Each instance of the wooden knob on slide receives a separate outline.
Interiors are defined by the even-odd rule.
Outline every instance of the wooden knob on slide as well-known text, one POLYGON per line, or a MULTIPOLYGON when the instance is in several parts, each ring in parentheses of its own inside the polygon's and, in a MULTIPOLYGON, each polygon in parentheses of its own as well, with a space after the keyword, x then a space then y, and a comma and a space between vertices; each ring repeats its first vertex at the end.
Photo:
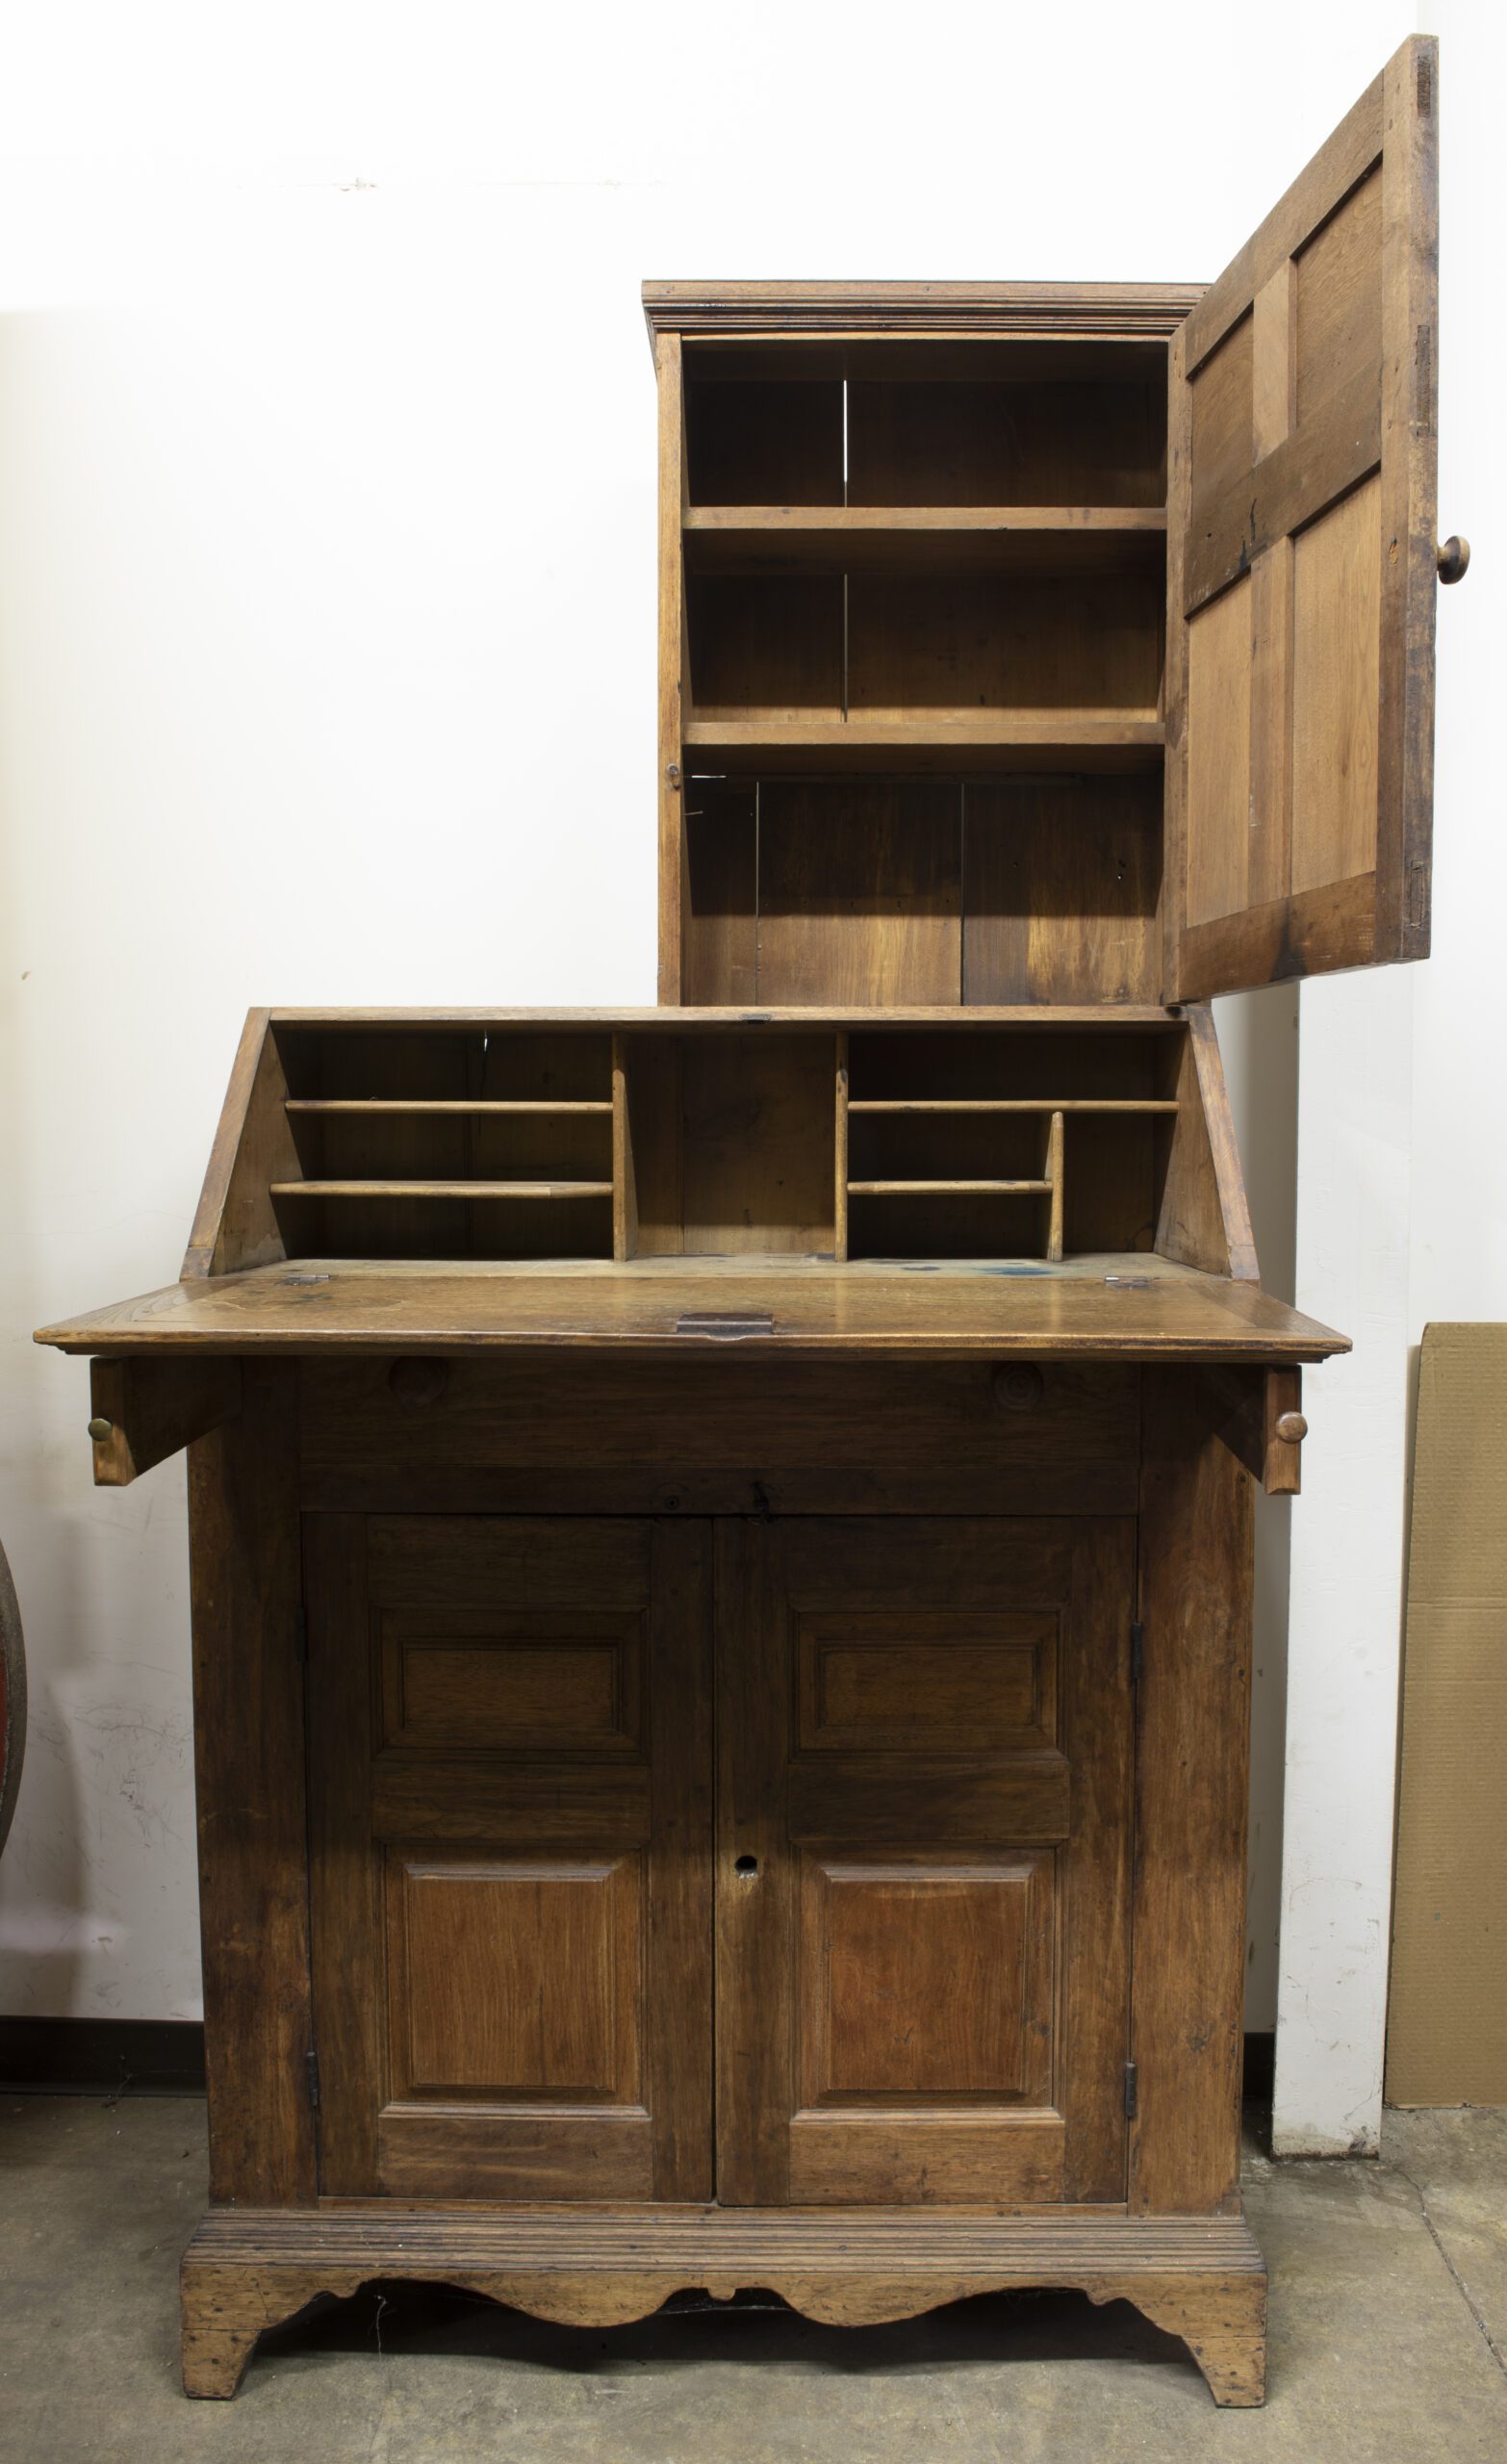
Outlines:
POLYGON ((1305 1415, 1297 1411, 1288 1411, 1280 1415, 1275 1424, 1275 1435, 1281 1440, 1293 1444, 1301 1443, 1308 1433, 1308 1424, 1305 1415))
POLYGON ((1469 540, 1459 535, 1453 534, 1437 547, 1437 568, 1440 580, 1446 585, 1458 582, 1469 568, 1470 551, 1469 540))

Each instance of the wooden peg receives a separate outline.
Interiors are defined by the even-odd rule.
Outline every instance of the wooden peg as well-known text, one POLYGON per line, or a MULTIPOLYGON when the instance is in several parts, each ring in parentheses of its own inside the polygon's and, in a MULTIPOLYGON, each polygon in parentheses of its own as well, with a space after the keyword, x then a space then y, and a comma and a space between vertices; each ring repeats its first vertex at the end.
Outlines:
POLYGON ((1469 540, 1458 534, 1453 534, 1437 547, 1437 568, 1440 580, 1446 585, 1454 584, 1463 578, 1469 566, 1470 551, 1469 540))

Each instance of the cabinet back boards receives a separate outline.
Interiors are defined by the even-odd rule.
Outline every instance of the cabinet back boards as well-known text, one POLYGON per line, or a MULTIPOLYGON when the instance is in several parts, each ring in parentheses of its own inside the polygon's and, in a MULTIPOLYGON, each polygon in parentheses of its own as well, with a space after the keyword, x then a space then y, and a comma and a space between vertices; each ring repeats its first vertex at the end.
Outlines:
POLYGON ((1209 1004, 1221 991, 1427 948, 1434 586, 1436 46, 1408 41, 1215 284, 1197 287, 651 283, 645 291, 660 400, 659 1009, 634 1012, 256 1012, 247 1025, 179 1283, 45 1330, 93 1361, 95 1476, 119 1484, 188 1445, 213 2205, 183 2262, 185 2385, 231 2395, 261 2329, 313 2298, 392 2273, 461 2283, 548 2318, 596 2325, 641 2317, 680 2287, 774 2289, 815 2319, 874 2323, 993 2287, 1064 2284, 1129 2300, 1187 2341, 1219 2402, 1262 2400, 1265 2278, 1237 2180, 1253 1482, 1298 1487, 1301 1368, 1347 1347, 1262 1290, 1209 1004))

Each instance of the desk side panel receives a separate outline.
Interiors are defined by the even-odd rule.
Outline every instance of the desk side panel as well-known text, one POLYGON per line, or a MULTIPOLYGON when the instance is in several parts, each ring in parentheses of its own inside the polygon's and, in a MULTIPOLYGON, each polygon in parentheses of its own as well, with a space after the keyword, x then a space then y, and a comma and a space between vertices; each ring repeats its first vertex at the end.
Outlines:
POLYGON ((297 1650, 300 1576, 296 1370, 291 1362, 247 1364, 242 1414, 189 1449, 196 1783, 212 2196, 217 2202, 277 2205, 311 2201, 316 2194, 316 2151, 306 2059, 313 2044, 310 1983, 303 1674, 297 1650))

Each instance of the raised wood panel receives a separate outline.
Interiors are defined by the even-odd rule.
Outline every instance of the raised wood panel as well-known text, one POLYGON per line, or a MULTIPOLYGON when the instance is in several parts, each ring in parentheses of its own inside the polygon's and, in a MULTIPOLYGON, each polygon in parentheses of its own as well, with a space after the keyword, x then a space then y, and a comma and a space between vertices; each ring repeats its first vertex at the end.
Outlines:
POLYGON ((638 2103, 642 2094, 644 1882, 641 1859, 506 1860, 462 1853, 438 1858, 396 1850, 387 1861, 387 1956, 392 2098, 547 2098, 553 2102, 638 2103))
POLYGON ((1382 351, 1382 175, 1378 165, 1295 256, 1295 417, 1301 424, 1323 398, 1362 373, 1374 375, 1382 351))
POLYGON ((1230 330, 1193 373, 1190 381, 1193 490, 1197 505, 1217 499, 1227 486, 1243 477, 1250 469, 1253 446, 1254 331, 1248 317, 1230 330))
POLYGON ((1247 905, 1251 772, 1252 583, 1247 576, 1195 616, 1188 628, 1188 834, 1186 912, 1190 926, 1232 913, 1247 905))
POLYGON ((634 1752, 643 1731, 643 1616, 641 1612, 596 1615, 586 1611, 509 1615, 505 1610, 441 1613, 436 1617, 389 1610, 380 1616, 384 1744, 396 1747, 448 1746, 526 1752, 568 1744, 574 1753, 634 1752))
POLYGON ((1373 872, 1377 860, 1381 574, 1380 478, 1373 476, 1300 534, 1293 544, 1291 887, 1296 894, 1373 872), (1343 624, 1335 623, 1337 607, 1346 610, 1343 624))
POLYGON ((798 1740, 801 1753, 881 1752, 919 1745, 938 1750, 1050 1748, 1056 1741, 1058 1619, 1049 1612, 1003 1612, 992 1617, 945 1611, 832 1613, 805 1612, 797 1619, 798 1740))
POLYGON ((805 2107, 871 2103, 1046 2102, 1050 2099, 1055 1987, 1052 1851, 1031 1857, 890 1860, 805 1854, 800 1868, 802 1941, 800 2091, 805 2107))

